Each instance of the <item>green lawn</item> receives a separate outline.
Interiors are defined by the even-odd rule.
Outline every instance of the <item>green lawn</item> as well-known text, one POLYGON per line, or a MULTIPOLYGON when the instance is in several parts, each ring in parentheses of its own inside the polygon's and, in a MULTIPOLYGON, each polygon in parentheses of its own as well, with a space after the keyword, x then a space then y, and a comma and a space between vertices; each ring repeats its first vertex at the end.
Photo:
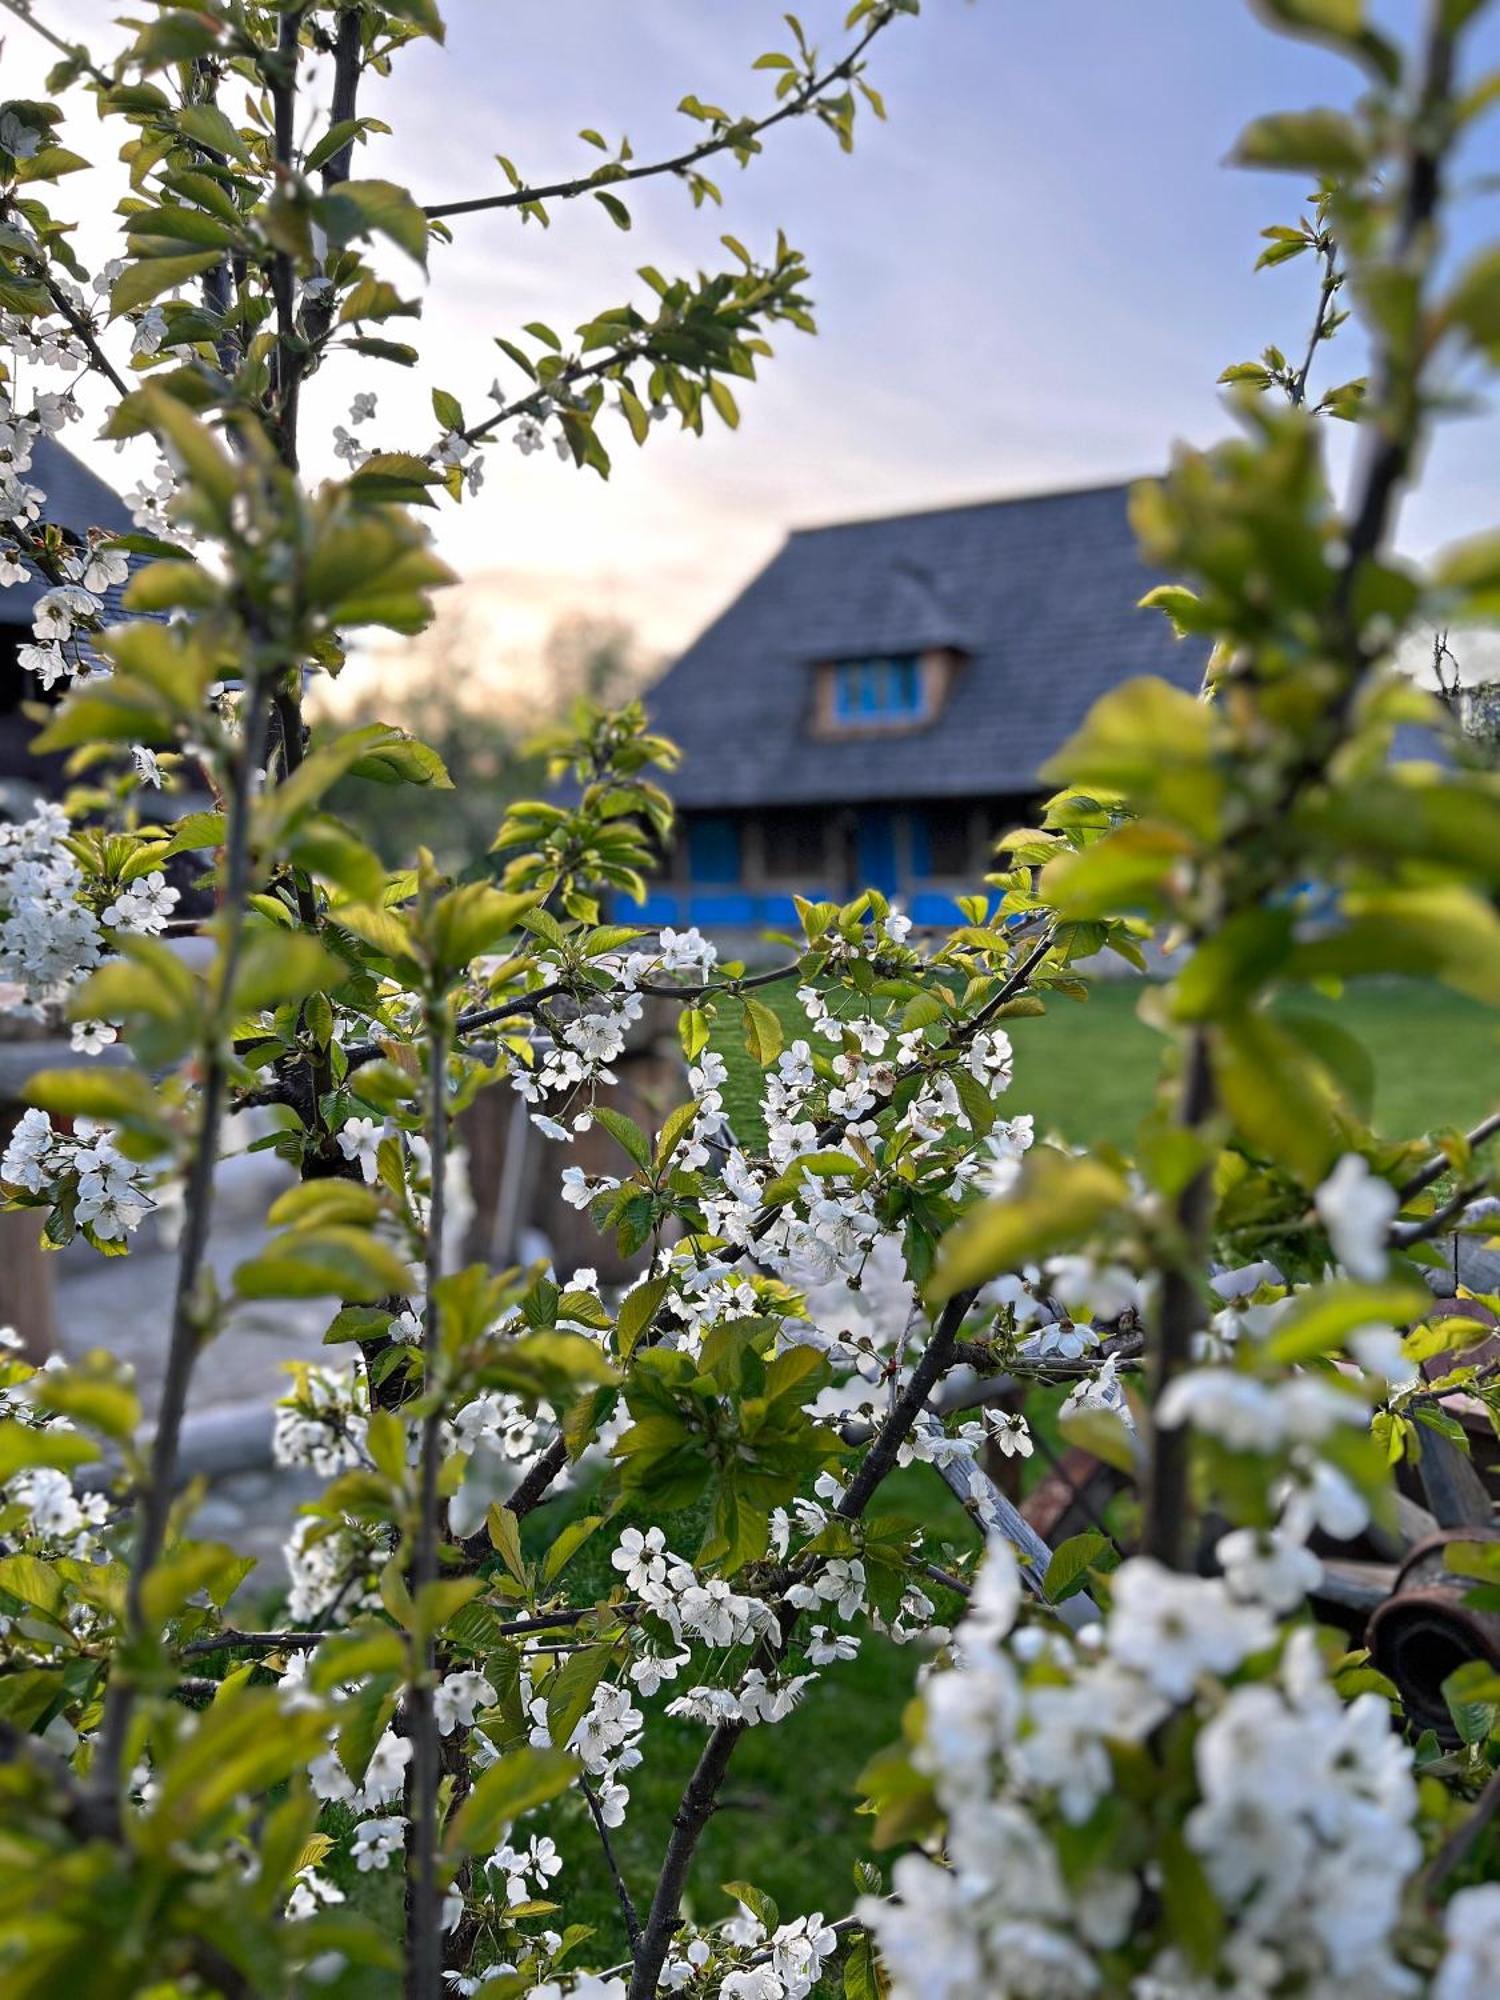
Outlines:
MULTIPOLYGON (((1491 1009, 1423 983, 1391 979, 1354 983, 1338 1001, 1314 995, 1299 997, 1299 1008, 1326 1014, 1365 1042, 1376 1068, 1375 1125, 1386 1136, 1409 1136, 1443 1124, 1470 1125, 1492 1107, 1500 1090, 1500 1025, 1491 1009)), ((1143 985, 1127 980, 1096 983, 1086 1001, 1053 1000, 1044 1016, 1021 1017, 1006 1024, 1015 1047, 1015 1080, 1005 1102, 1006 1115, 1033 1112, 1039 1129, 1081 1144, 1108 1141, 1128 1148, 1140 1119, 1150 1106, 1163 1042, 1137 1016, 1143 985)), ((726 1101, 737 1130, 757 1134, 755 1070, 743 1048, 733 1011, 725 1009, 716 1039, 731 1069, 726 1101)), ((791 984, 758 993, 784 1020, 789 1037, 808 1032, 791 984)))

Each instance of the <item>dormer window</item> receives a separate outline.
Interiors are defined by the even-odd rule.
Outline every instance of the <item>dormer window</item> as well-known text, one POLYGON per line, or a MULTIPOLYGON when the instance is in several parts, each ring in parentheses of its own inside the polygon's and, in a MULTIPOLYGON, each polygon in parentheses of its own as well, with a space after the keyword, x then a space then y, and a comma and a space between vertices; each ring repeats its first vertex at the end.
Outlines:
POLYGON ((917 731, 931 724, 943 709, 963 657, 954 648, 944 648, 920 652, 878 655, 822 662, 817 664, 811 726, 815 736, 838 737, 917 731))
POLYGON ((920 661, 916 655, 898 656, 836 663, 833 668, 833 720, 843 726, 876 726, 889 723, 908 723, 920 717, 924 706, 920 661))

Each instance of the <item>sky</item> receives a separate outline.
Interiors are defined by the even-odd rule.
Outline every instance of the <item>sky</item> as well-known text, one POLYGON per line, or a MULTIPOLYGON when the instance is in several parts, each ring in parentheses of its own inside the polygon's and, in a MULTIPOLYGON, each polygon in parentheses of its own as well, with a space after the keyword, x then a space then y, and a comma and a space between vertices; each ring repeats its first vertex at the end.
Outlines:
MULTIPOLYGON (((724 211, 696 211, 676 181, 651 182, 631 195, 634 229, 618 232, 592 201, 556 206, 547 232, 504 210, 456 220, 453 246, 434 250, 418 378, 389 367, 359 377, 382 398, 368 441, 419 449, 432 435, 425 394, 433 381, 455 392, 473 418, 502 359, 492 340, 539 316, 563 330, 642 291, 636 266, 688 271, 718 260, 721 229, 768 251, 780 226, 810 258, 820 332, 815 340, 784 329, 757 385, 745 385, 737 434, 711 420, 704 440, 658 427, 640 453, 618 426, 610 481, 501 441, 489 450, 481 494, 435 519, 439 547, 464 579, 455 598, 497 688, 533 669, 549 626, 570 612, 625 619, 651 654, 670 658, 731 598, 797 525, 1125 478, 1161 469, 1175 440, 1208 444, 1231 428, 1215 377, 1271 340, 1299 350, 1310 321, 1314 272, 1306 261, 1254 274, 1260 227, 1296 217, 1299 182, 1226 165, 1237 132, 1259 112, 1350 100, 1356 73, 1323 51, 1266 31, 1244 0, 925 0, 920 20, 900 20, 875 43, 870 72, 890 111, 887 124, 863 117, 852 157, 810 120, 788 122, 746 172, 723 165, 724 211)), ((779 6, 757 0, 446 0, 447 46, 418 43, 361 102, 396 131, 363 151, 355 171, 402 180, 424 202, 499 190, 498 151, 533 181, 563 176, 596 163, 578 128, 626 134, 643 161, 701 133, 672 108, 687 91, 740 112, 767 104, 772 80, 749 65, 787 40, 779 6)), ((1500 424, 1490 412, 1445 427, 1403 526, 1417 552, 1494 521, 1500 424)), ((35 13, 103 53, 114 46, 109 0, 34 0, 35 13)), ((6 94, 37 88, 51 58, 19 22, 5 23, 6 94)), ((63 196, 89 202, 84 253, 109 254, 108 173, 64 182, 63 196)), ((311 400, 324 437, 345 415, 353 374, 326 369, 311 400)), ((841 49, 843 4, 803 0, 803 24, 825 53, 841 49)), ((79 426, 68 441, 117 481, 122 467, 79 426)), ((1500 170, 1496 120, 1468 170, 1500 170)), ((1460 228, 1459 245, 1493 223, 1495 195, 1460 228)), ((1376 2, 1394 26, 1415 18, 1415 0, 1376 2)), ((91 110, 71 138, 83 153, 98 145, 91 110)), ((1358 348, 1344 342, 1337 376, 1359 372, 1358 348)), ((1500 23, 1490 24, 1481 53, 1500 62, 1500 23)))

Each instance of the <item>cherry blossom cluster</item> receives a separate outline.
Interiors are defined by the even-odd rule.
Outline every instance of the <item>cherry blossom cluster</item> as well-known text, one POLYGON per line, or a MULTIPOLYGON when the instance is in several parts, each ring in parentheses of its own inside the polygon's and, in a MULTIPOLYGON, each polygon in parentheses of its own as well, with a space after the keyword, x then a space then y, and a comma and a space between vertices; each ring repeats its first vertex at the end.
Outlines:
POLYGON ((721 2000, 808 2000, 838 1947, 838 1933, 818 1911, 785 1923, 770 1923, 742 1902, 734 1916, 712 1930, 700 1931, 686 1943, 680 1935, 662 1973, 661 1988, 671 1993, 690 1991, 717 1994, 721 2000))
POLYGON ((25 821, 0 823, 0 995, 8 1008, 41 1019, 100 961, 104 941, 98 919, 83 898, 84 876, 67 843, 72 829, 62 806, 44 801, 25 821))
POLYGON ((121 1246, 153 1207, 150 1172, 121 1153, 110 1128, 94 1120, 79 1118, 71 1132, 55 1128, 47 1113, 30 1108, 21 1115, 0 1158, 0 1179, 11 1199, 51 1209, 49 1228, 60 1242, 78 1228, 98 1247, 121 1246))
MULTIPOLYGON (((103 1491, 89 1490, 58 1466, 37 1464, 18 1471, 0 1486, 0 1536, 8 1550, 53 1560, 67 1558, 86 1562, 102 1557, 101 1532, 110 1519, 110 1501, 103 1491)), ((0 1326, 0 1417, 22 1423, 26 1428, 66 1435, 76 1428, 67 1417, 38 1407, 35 1391, 46 1370, 38 1371, 22 1358, 20 1338, 12 1327, 0 1326)), ((9 1629, 0 1626, 0 1637, 9 1629)))
MULTIPOLYGON (((88 637, 100 630, 105 594, 127 580, 130 558, 99 533, 91 532, 86 543, 51 561, 50 587, 42 592, 33 608, 33 642, 19 649, 18 665, 35 675, 44 690, 98 668, 88 637)), ((29 412, 19 412, 4 387, 0 385, 0 586, 18 585, 28 579, 32 546, 43 519, 47 495, 29 479, 37 437, 56 434, 81 414, 70 384, 65 390, 38 392, 29 412)), ((68 358, 67 348, 58 348, 58 361, 68 358)))
MULTIPOLYGON (((1373 1690, 1347 1700, 1332 1686, 1312 1627, 1276 1623, 1288 1606, 1279 1582, 1266 1599, 1247 1568, 1218 1579, 1176 1574, 1147 1558, 1130 1559, 1115 1574, 1107 1619, 1072 1635, 1042 1623, 1018 1624, 1020 1577, 1008 1544, 992 1542, 948 1665, 927 1678, 918 1762, 933 1782, 946 1821, 940 1847, 897 1861, 894 1902, 865 1898, 859 1912, 876 1933, 897 2000, 951 2000, 984 1990, 1006 2000, 1072 2000, 1112 1990, 1139 2000, 1192 2000, 1228 1989, 1248 2000, 1286 1993, 1402 1995, 1419 1989, 1401 1958, 1402 1890, 1421 1857, 1412 1751, 1391 1728, 1388 1702, 1373 1690), (1161 1828, 1176 1824, 1225 1921, 1212 1968, 1188 1963, 1177 1943, 1153 1944, 1141 1914, 1162 1885, 1161 1828), (1169 1723, 1192 1732, 1188 1793, 1151 1827, 1132 1830, 1118 1772, 1136 1766, 1169 1723), (1116 1818, 1108 1842, 1089 1838, 1101 1814, 1116 1818)), ((1478 1923, 1458 1922, 1454 1963, 1484 1964, 1478 1923)), ((1434 1993, 1479 1994, 1467 1971, 1434 1993)))

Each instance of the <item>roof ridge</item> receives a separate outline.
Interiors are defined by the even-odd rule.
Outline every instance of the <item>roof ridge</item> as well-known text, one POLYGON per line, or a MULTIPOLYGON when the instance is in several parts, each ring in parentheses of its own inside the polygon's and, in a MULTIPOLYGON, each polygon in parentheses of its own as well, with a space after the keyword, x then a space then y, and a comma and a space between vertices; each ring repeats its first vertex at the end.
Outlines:
POLYGON ((1112 492, 1125 493, 1142 479, 1153 475, 1141 473, 1129 477, 1083 482, 1076 485, 996 496, 989 499, 940 503, 924 507, 900 509, 892 512, 854 516, 792 528, 787 533, 787 541, 848 528, 874 526, 950 513, 973 513, 1112 492))

